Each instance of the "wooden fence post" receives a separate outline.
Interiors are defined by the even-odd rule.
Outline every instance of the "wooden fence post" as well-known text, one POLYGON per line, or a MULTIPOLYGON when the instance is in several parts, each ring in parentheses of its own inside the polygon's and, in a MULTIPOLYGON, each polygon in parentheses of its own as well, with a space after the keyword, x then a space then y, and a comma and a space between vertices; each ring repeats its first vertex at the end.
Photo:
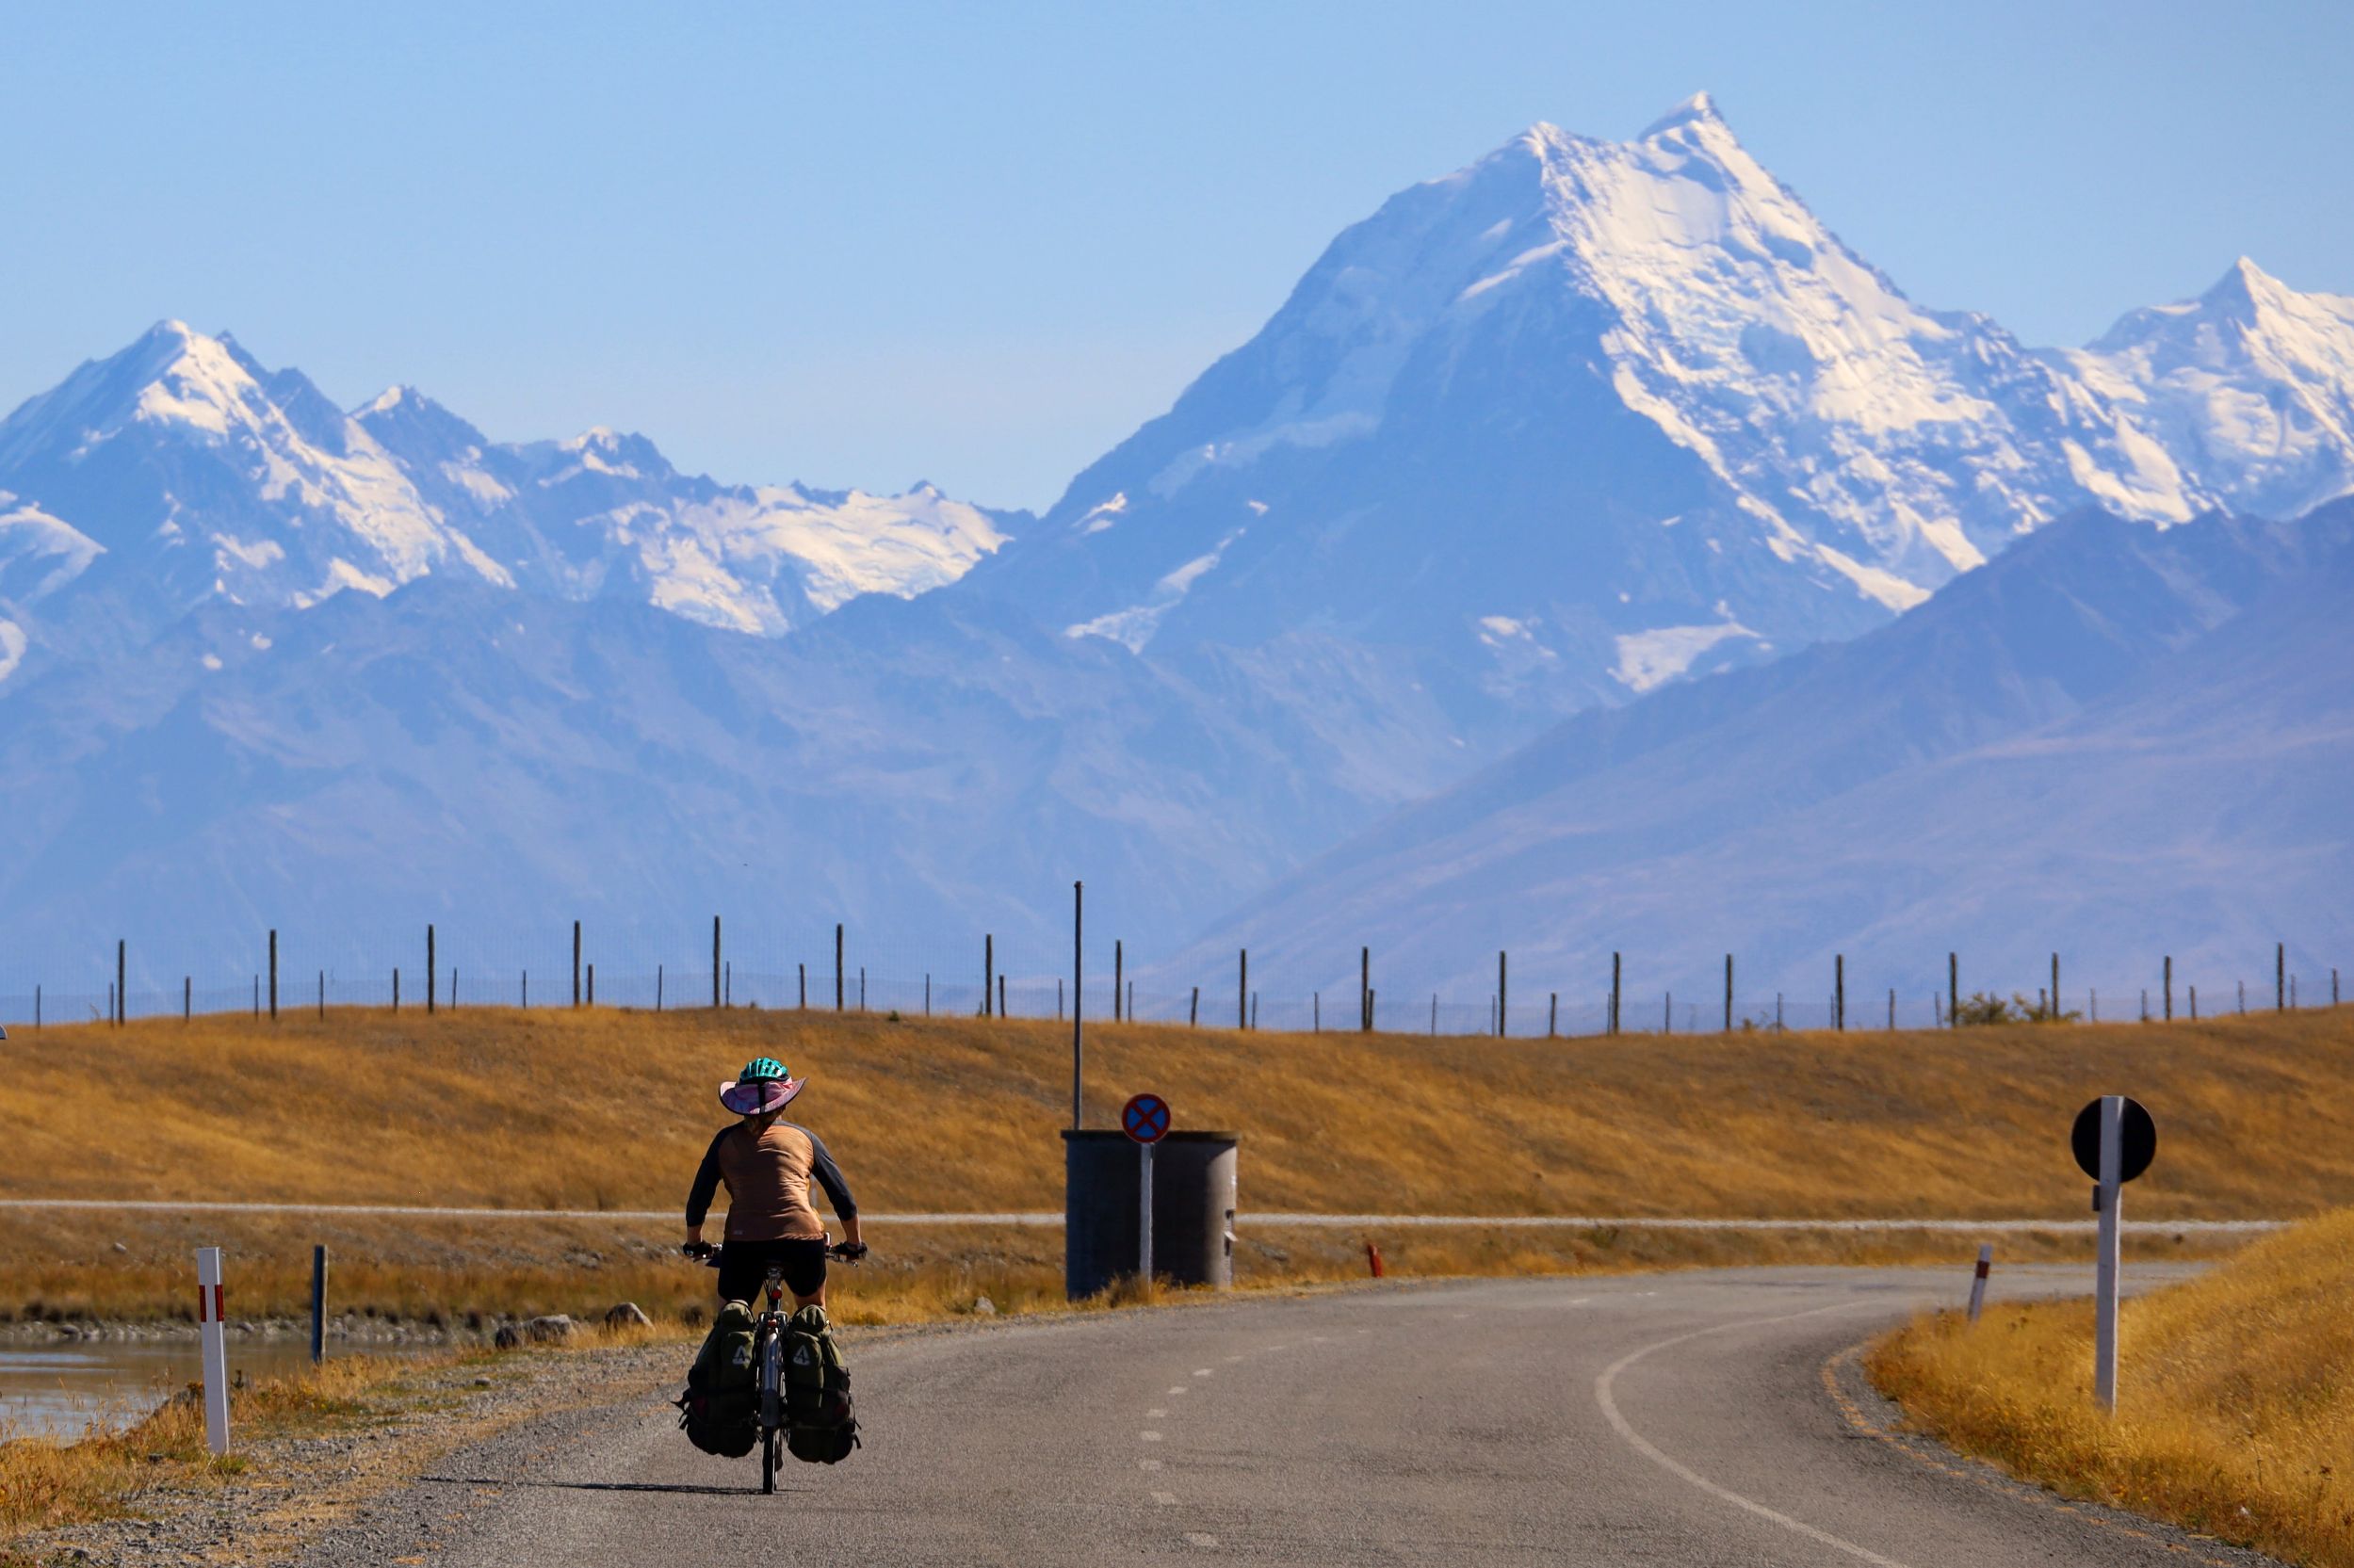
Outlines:
POLYGON ((2286 1011, 2285 948, 2285 943, 2276 943, 2276 1011, 2286 1011))
POLYGON ((724 1003, 721 916, 715 913, 712 924, 712 1004, 715 1010, 721 1009, 724 1003))
POLYGON ((1371 989, 1370 978, 1370 946, 1363 946, 1360 950, 1360 1032, 1370 1032, 1372 1027, 1371 1009, 1369 1000, 1371 989))
POLYGON ((1725 963, 1724 1032, 1730 1033, 1733 1027, 1734 987, 1734 960, 1732 954, 1727 953, 1725 963))
POLYGON ((434 925, 429 923, 426 935, 426 948, 428 978, 427 1010, 430 1016, 435 1011, 437 999, 437 966, 436 935, 434 925))
POLYGON ((1838 1031, 1844 1031, 1844 998, 1843 954, 1837 954, 1835 958, 1835 973, 1834 1011, 1835 1026, 1838 1031))
POLYGON ((1550 1039, 1557 1037, 1558 1005, 1558 993, 1549 993, 1549 1018, 1547 1037, 1550 1039))
POLYGON ((1949 950, 1949 983, 1946 1022, 1948 1027, 1956 1027, 1958 1024, 1958 977, 1957 953, 1949 950))
POLYGON ((268 1015, 273 1021, 279 1017, 279 978, 277 931, 274 928, 268 931, 268 1015))
POLYGON ((1122 940, 1114 939, 1114 984, 1113 989, 1114 1021, 1121 1021, 1127 1017, 1124 1000, 1126 986, 1124 978, 1124 946, 1122 940))
POLYGON ((1238 1030, 1247 1030, 1250 1024, 1247 952, 1247 948, 1241 948, 1239 952, 1238 994, 1238 1030))
POLYGON ((1199 985, 1192 987, 1192 994, 1189 1009, 1189 1026, 1198 1026, 1199 985))
POLYGON ((1505 1037, 1508 1033, 1506 953, 1501 949, 1498 956, 1497 1025, 1497 1034, 1500 1039, 1505 1037))
POLYGON ((2163 979, 2163 1007, 2162 1015, 2163 1021, 2170 1022, 2172 1018, 2172 963, 2170 955, 2166 955, 2163 961, 2162 972, 2163 979))
POLYGON ((575 920, 573 924, 572 970, 573 984, 572 988, 573 1005, 576 1009, 582 1005, 582 929, 580 920, 575 920))
POLYGON ((1619 1033, 1621 993, 1621 953, 1614 951, 1613 957, 1611 987, 1606 1032, 1614 1037, 1619 1033))
POLYGON ((984 933, 984 981, 982 989, 981 1015, 984 1018, 991 1016, 992 1005, 992 995, 995 986, 994 953, 994 934, 984 933))
POLYGON ((844 1010, 845 997, 844 930, 842 923, 837 923, 835 935, 836 1010, 838 1013, 844 1010))

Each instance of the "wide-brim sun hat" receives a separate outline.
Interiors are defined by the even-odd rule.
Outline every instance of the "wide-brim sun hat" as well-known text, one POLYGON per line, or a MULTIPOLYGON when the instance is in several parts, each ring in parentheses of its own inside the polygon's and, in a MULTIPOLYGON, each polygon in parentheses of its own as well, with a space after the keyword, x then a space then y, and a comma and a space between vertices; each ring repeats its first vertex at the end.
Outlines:
POLYGON ((722 1083, 719 1088, 719 1100, 727 1110, 739 1115, 759 1115, 781 1109, 801 1092, 807 1082, 805 1077, 767 1078, 748 1081, 738 1080, 722 1083))

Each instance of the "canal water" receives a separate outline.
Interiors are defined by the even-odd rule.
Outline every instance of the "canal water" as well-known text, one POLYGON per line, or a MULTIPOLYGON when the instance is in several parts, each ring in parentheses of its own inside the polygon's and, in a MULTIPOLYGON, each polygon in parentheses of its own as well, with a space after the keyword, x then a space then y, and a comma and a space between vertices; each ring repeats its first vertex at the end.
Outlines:
MULTIPOLYGON (((37 1346, 0 1345, 0 1438, 40 1435, 76 1439, 94 1428, 123 1427, 151 1412, 175 1392, 202 1379, 199 1344, 192 1338, 151 1341, 63 1341, 37 1346)), ((226 1353, 233 1381, 240 1372, 249 1381, 292 1374, 307 1368, 310 1357, 306 1339, 293 1337, 229 1341, 226 1353)), ((368 1346, 369 1355, 398 1354, 401 1348, 368 1346)))

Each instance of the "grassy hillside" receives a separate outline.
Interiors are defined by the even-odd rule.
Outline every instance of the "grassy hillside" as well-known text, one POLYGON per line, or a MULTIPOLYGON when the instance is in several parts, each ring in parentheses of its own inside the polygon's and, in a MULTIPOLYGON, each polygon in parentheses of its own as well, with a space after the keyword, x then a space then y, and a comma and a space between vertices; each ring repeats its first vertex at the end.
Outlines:
POLYGON ((2049 1302, 1992 1309, 1974 1330, 1954 1314, 1920 1322, 1874 1350, 1872 1375, 1936 1436, 2059 1491, 2152 1514, 2300 1563, 2354 1568, 2354 1210, 2344 1210, 2253 1244, 2198 1281, 2123 1304, 2120 1315, 2119 1414, 2113 1422, 2094 1414, 2090 1382, 2092 1325, 2089 1301, 2049 1302))
MULTIPOLYGON (((2151 1106, 2162 1130, 2157 1166, 2130 1193, 2133 1218, 2244 1218, 2308 1214, 2354 1196, 2354 1010, 2167 1026, 1566 1041, 1250 1034, 1146 1026, 1090 1026, 1088 1121, 1107 1126, 1126 1094, 1150 1087, 1172 1099, 1180 1125, 1240 1131, 1244 1210, 1820 1217, 2084 1217, 2086 1186, 2063 1144, 2073 1111, 2096 1092, 2124 1090, 2151 1106)), ((239 1017, 21 1031, 0 1047, 0 1195, 674 1210, 722 1113, 714 1089, 751 1055, 771 1054, 813 1080, 794 1113, 826 1139, 869 1211, 982 1211, 1059 1207, 1069 1067, 1068 1027, 1035 1022, 910 1021, 824 1013, 480 1010, 353 1012, 265 1024, 239 1017)), ((489 1278, 539 1280, 520 1300, 573 1301, 579 1281, 688 1300, 708 1277, 656 1262, 677 1234, 667 1222, 343 1221, 0 1211, 0 1310, 180 1302, 187 1244, 200 1233, 276 1271, 263 1300, 292 1303, 310 1239, 335 1245, 344 1296, 406 1311, 504 1304, 489 1278)), ((1423 1271, 1810 1256, 1792 1239, 1471 1232, 1383 1237, 1392 1262, 1423 1271)), ((897 1263, 965 1268, 972 1292, 1052 1291, 1059 1237, 999 1231, 879 1237, 897 1263)), ((1258 1233, 1245 1260, 1310 1275, 1356 1269, 1361 1237, 1258 1233)), ((1844 1245, 1858 1256, 1897 1256, 1885 1238, 1844 1245)))
MULTIPOLYGON (((2246 1217, 2310 1212, 2354 1194, 2354 1010, 2188 1025, 1578 1041, 1244 1034, 1148 1026, 1089 1028, 1089 1123, 1109 1126, 1124 1096, 1148 1087, 1171 1098, 1180 1125, 1241 1131, 1245 1205, 1257 1209, 1746 1215, 2084 1215, 2085 1185, 2063 1147, 2070 1118, 2098 1091, 2130 1091, 2153 1108, 2162 1133, 2158 1164, 2132 1191, 2136 1218, 2246 1217)), ((819 1013, 482 1010, 438 1014, 358 1012, 269 1024, 236 1018, 21 1031, 0 1047, 0 1189, 10 1195, 667 1209, 677 1204, 709 1135, 727 1121, 714 1091, 750 1056, 770 1053, 812 1079, 794 1114, 824 1136, 870 1209, 1036 1209, 1058 1204, 1069 1069, 1069 1030, 1040 1022, 908 1022, 819 1013)))

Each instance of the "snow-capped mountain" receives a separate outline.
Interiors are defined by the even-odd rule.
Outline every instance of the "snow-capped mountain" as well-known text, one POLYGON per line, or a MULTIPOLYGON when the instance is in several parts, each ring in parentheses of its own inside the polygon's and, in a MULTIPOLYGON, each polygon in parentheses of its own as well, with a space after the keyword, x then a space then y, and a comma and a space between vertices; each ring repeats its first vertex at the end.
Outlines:
MULTIPOLYGON (((398 388, 349 416, 297 370, 268 371, 234 342, 165 321, 114 357, 86 364, 0 424, 0 618, 52 596, 100 562, 124 588, 113 604, 136 622, 130 635, 151 637, 208 596, 258 609, 307 606, 351 589, 378 597, 431 574, 568 598, 624 593, 704 622, 772 637, 864 591, 909 594, 947 582, 1002 542, 1006 516, 951 500, 927 485, 901 496, 727 486, 676 472, 645 439, 596 429, 568 442, 500 445, 411 390, 398 388)), ((0 653, 26 637, 0 633, 0 653)))
POLYGON ((950 499, 927 483, 897 497, 784 487, 722 486, 706 477, 679 475, 646 438, 597 428, 567 441, 499 445, 412 388, 393 388, 358 412, 353 421, 395 455, 437 512, 505 545, 515 570, 563 598, 621 590, 705 623, 772 637, 864 591, 907 596, 950 582, 1004 542, 1004 515, 950 499))
POLYGON ((1208 370, 1170 410, 1083 473, 1039 525, 967 582, 1032 606, 1077 636, 1102 636, 1173 662, 1370 668, 1375 705, 1404 690, 1435 694, 1461 754, 1477 755, 1537 719, 1878 624, 2037 526, 2085 504, 2165 525, 2227 497, 2292 513, 2346 489, 2348 375, 2339 304, 2268 285, 2259 330, 2232 337, 2225 367, 2199 372, 2285 414, 2299 435, 2285 458, 2274 430, 2228 409, 2196 422, 2181 411, 2208 385, 2180 367, 2201 350, 2155 345, 2182 312, 2144 313, 2086 356, 2033 352, 1984 315, 1925 309, 1848 248, 1743 146, 1704 95, 1622 144, 1538 126, 1458 173, 1407 189, 1335 241, 1258 337, 1208 370))
MULTIPOLYGON (((2354 485, 2354 305, 2294 291, 2243 264, 2200 300, 2135 313, 2086 350, 2030 350, 1989 319, 1915 304, 1763 169, 1702 97, 1624 143, 1535 127, 1462 171, 1406 189, 1336 239, 1262 331, 1078 478, 1046 519, 989 512, 920 486, 901 496, 732 486, 677 473, 645 439, 597 429, 566 441, 503 445, 405 386, 345 413, 301 377, 170 322, 0 420, 0 954, 81 960, 138 917, 149 951, 191 930, 245 952, 256 911, 328 934, 394 913, 538 929, 565 909, 616 930, 675 931, 777 898, 918 945, 987 929, 1015 949, 1051 950, 1074 876, 1135 956, 1174 951, 1189 934, 1388 816, 1432 832, 1412 854, 1362 838, 1347 853, 1395 881, 1374 889, 1323 869, 1283 897, 1291 936, 1238 916, 1266 963, 1300 972, 1370 937, 1402 952, 1413 907, 1468 939, 1483 895, 1549 909, 1550 864, 1595 907, 1651 876, 1660 947, 1700 929, 1666 892, 1734 881, 1796 962, 1886 913, 1843 881, 1835 825, 1926 759, 1979 756, 1989 814, 2085 825, 2135 788, 2129 743, 1996 789, 2003 736, 2076 721, 2159 655, 2194 659, 2266 569, 2192 549, 2211 507, 2286 518, 2354 485), (1515 779, 1530 810, 1473 813, 1453 785, 1515 779), (2099 540, 2133 592, 2102 587, 2069 540, 2099 540), (1554 807, 1617 827, 1561 850, 1554 807), (2088 506, 2125 520, 2047 536, 2037 530, 2088 506), (1702 820, 1719 851, 1669 852, 1702 820)), ((2311 755, 2256 751, 2239 787, 2305 789, 2311 755)), ((1870 820, 1924 838, 1923 814, 1882 801, 1870 820)), ((2327 659, 2338 646, 2307 605, 2289 622, 2327 659)), ((2282 820, 2260 800, 2238 822, 2248 844, 2282 820)), ((2133 734, 2199 746, 2181 715, 2133 734)), ((1600 936, 1564 918, 1558 955, 1600 936)), ((1996 859, 2033 887, 2033 859, 1996 859)))
POLYGON ((2354 488, 2354 298, 2296 292, 2243 258, 2199 299, 2132 312, 2089 348, 2053 356, 2054 361, 2107 399, 2167 454, 2191 487, 2252 514, 2286 517, 2354 488))

